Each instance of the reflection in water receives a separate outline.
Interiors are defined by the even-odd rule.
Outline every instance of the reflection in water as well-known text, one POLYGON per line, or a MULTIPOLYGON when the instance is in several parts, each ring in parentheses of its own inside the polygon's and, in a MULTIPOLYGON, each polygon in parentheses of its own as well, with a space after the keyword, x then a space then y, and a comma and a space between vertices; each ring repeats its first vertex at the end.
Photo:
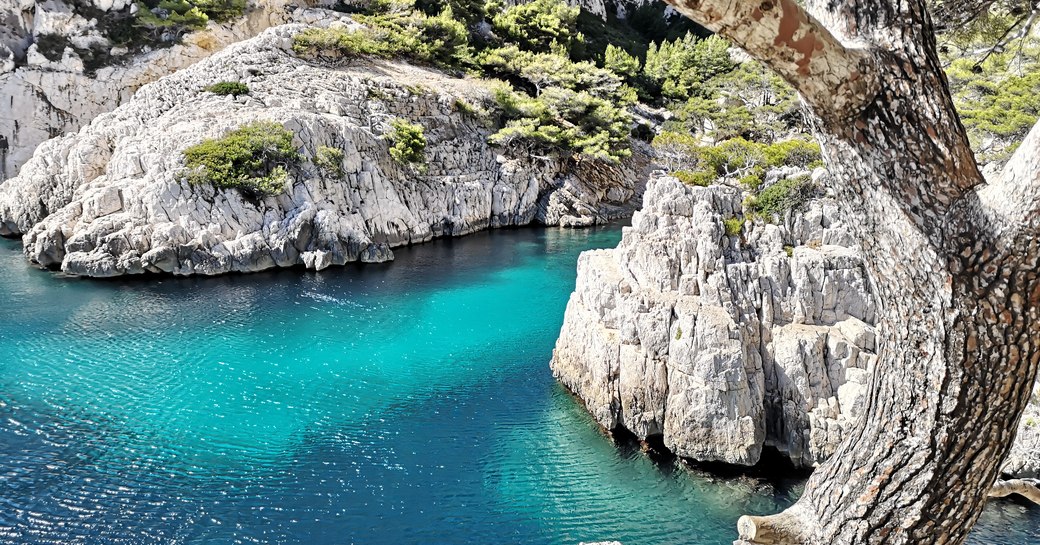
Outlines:
MULTIPOLYGON (((552 381, 547 365, 574 279, 575 258, 582 249, 614 246, 620 236, 617 228, 580 231, 514 230, 479 234, 398 251, 395 263, 348 267, 316 273, 297 270, 215 278, 158 278, 101 282, 65 279, 28 269, 12 241, 0 242, 0 304, 7 314, 0 324, 0 543, 366 543, 500 543, 553 544, 616 538, 628 544, 729 544, 739 514, 773 512, 791 503, 800 490, 798 481, 718 476, 651 459, 631 445, 613 446, 575 400, 552 381)), ((1040 538, 1037 512, 1011 502, 993 502, 974 536, 975 543, 1031 543, 1040 538)))

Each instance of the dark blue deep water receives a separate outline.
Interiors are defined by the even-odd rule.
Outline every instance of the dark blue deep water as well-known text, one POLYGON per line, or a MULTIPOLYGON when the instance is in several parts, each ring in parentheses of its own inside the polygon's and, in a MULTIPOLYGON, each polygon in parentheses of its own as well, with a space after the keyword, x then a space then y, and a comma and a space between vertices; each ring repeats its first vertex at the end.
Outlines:
MULTIPOLYGON (((519 230, 485 233, 398 251, 395 263, 310 272, 299 270, 220 278, 98 282, 63 278, 28 268, 13 241, 0 244, 0 543, 183 544, 291 543, 320 544, 575 544, 583 540, 619 539, 627 545, 730 544, 739 514, 774 512, 795 499, 798 482, 719 477, 652 460, 631 445, 614 445, 568 394, 555 384, 547 367, 581 250, 613 246, 621 236, 617 228, 579 231, 519 230)), ((975 543, 1040 543, 1040 510, 1004 501, 991 503, 975 536, 975 543)))

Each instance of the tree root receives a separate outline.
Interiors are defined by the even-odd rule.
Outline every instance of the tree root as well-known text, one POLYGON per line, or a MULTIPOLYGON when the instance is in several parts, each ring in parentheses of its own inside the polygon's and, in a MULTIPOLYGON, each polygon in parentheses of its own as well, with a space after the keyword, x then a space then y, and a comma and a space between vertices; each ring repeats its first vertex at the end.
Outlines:
POLYGON ((1040 480, 1034 479, 1013 479, 1009 480, 998 480, 993 486, 988 494, 990 498, 1002 498, 1013 494, 1017 494, 1035 503, 1040 504, 1040 480))

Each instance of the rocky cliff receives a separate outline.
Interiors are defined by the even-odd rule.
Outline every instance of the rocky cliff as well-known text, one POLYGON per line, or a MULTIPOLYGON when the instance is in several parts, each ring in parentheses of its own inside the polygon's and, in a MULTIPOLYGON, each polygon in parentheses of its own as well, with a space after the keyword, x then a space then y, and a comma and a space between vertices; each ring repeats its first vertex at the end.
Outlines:
MULTIPOLYGON (((781 226, 748 221, 739 234, 727 234, 725 220, 742 217, 742 191, 727 186, 692 187, 667 176, 649 182, 642 206, 616 249, 585 252, 579 259, 578 276, 551 364, 554 374, 585 403, 597 420, 608 429, 625 428, 641 439, 660 438, 673 453, 691 459, 749 465, 757 462, 764 446, 773 446, 799 466, 811 467, 829 456, 863 409, 867 385, 876 360, 874 295, 865 267, 837 213, 836 203, 825 198, 812 201, 803 212, 790 215, 781 226)), ((1007 471, 1021 476, 1037 471, 1036 420, 1027 416, 1022 423, 1035 433, 1022 432, 1007 471)))
MULTIPOLYGON (((164 48, 146 47, 136 50, 113 44, 101 22, 105 15, 136 9, 132 2, 124 0, 49 0, 42 2, 18 0, 0 0, 0 94, 6 103, 0 110, 0 182, 15 175, 39 144, 50 138, 79 130, 99 114, 110 111, 128 100, 138 88, 161 77, 200 61, 231 43, 252 37, 267 28, 293 19, 305 21, 314 15, 301 8, 288 9, 289 0, 252 0, 243 17, 221 24, 211 23, 206 29, 186 34, 174 45, 164 48), (88 54, 105 58, 101 67, 87 66, 84 58, 88 54)), ((294 6, 305 6, 316 2, 297 1, 294 6)))
MULTIPOLYGON (((300 265, 318 269, 355 260, 376 261, 392 259, 391 247, 488 228, 531 223, 583 225, 627 214, 647 171, 643 153, 617 167, 589 161, 538 159, 526 154, 511 155, 486 143, 492 130, 491 93, 483 81, 457 78, 401 63, 352 59, 339 66, 319 66, 293 56, 291 36, 304 26, 287 24, 232 46, 195 65, 141 88, 127 104, 99 117, 78 133, 45 142, 17 176, 0 187, 0 235, 22 234, 26 254, 33 263, 78 275, 103 276, 140 273, 213 274, 300 265), (187 183, 182 151, 189 146, 258 120, 274 121, 294 133, 294 144, 305 159, 285 193, 261 200, 237 191, 187 183), (383 135, 397 117, 423 126, 427 140, 425 171, 393 161, 383 135), (331 175, 309 162, 321 145, 343 151, 340 173, 331 175), (209 93, 203 88, 224 80, 246 83, 251 93, 236 98, 209 93)), ((350 24, 346 17, 331 24, 350 24)))

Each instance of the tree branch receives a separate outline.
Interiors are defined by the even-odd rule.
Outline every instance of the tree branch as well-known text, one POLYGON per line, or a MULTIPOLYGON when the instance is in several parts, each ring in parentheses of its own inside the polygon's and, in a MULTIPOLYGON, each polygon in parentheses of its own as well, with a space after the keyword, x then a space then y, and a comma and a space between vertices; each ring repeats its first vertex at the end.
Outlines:
POLYGON ((795 88, 818 115, 848 119, 860 113, 861 109, 875 97, 879 87, 871 58, 864 49, 845 46, 826 28, 793 0, 666 0, 680 12, 741 46, 751 55, 769 66, 795 88))
POLYGON ((1001 235, 1006 239, 1013 238, 1020 233, 1035 233, 1040 227, 1040 160, 1040 121, 1031 130, 1007 164, 997 180, 986 185, 979 189, 978 193, 981 210, 985 217, 978 219, 987 221, 996 234, 1001 235))
POLYGON ((1006 481, 1000 480, 994 484, 989 493, 989 498, 1002 498, 1013 494, 1017 494, 1035 503, 1040 504, 1040 486, 1038 486, 1039 481, 1032 479, 1014 479, 1006 481))

